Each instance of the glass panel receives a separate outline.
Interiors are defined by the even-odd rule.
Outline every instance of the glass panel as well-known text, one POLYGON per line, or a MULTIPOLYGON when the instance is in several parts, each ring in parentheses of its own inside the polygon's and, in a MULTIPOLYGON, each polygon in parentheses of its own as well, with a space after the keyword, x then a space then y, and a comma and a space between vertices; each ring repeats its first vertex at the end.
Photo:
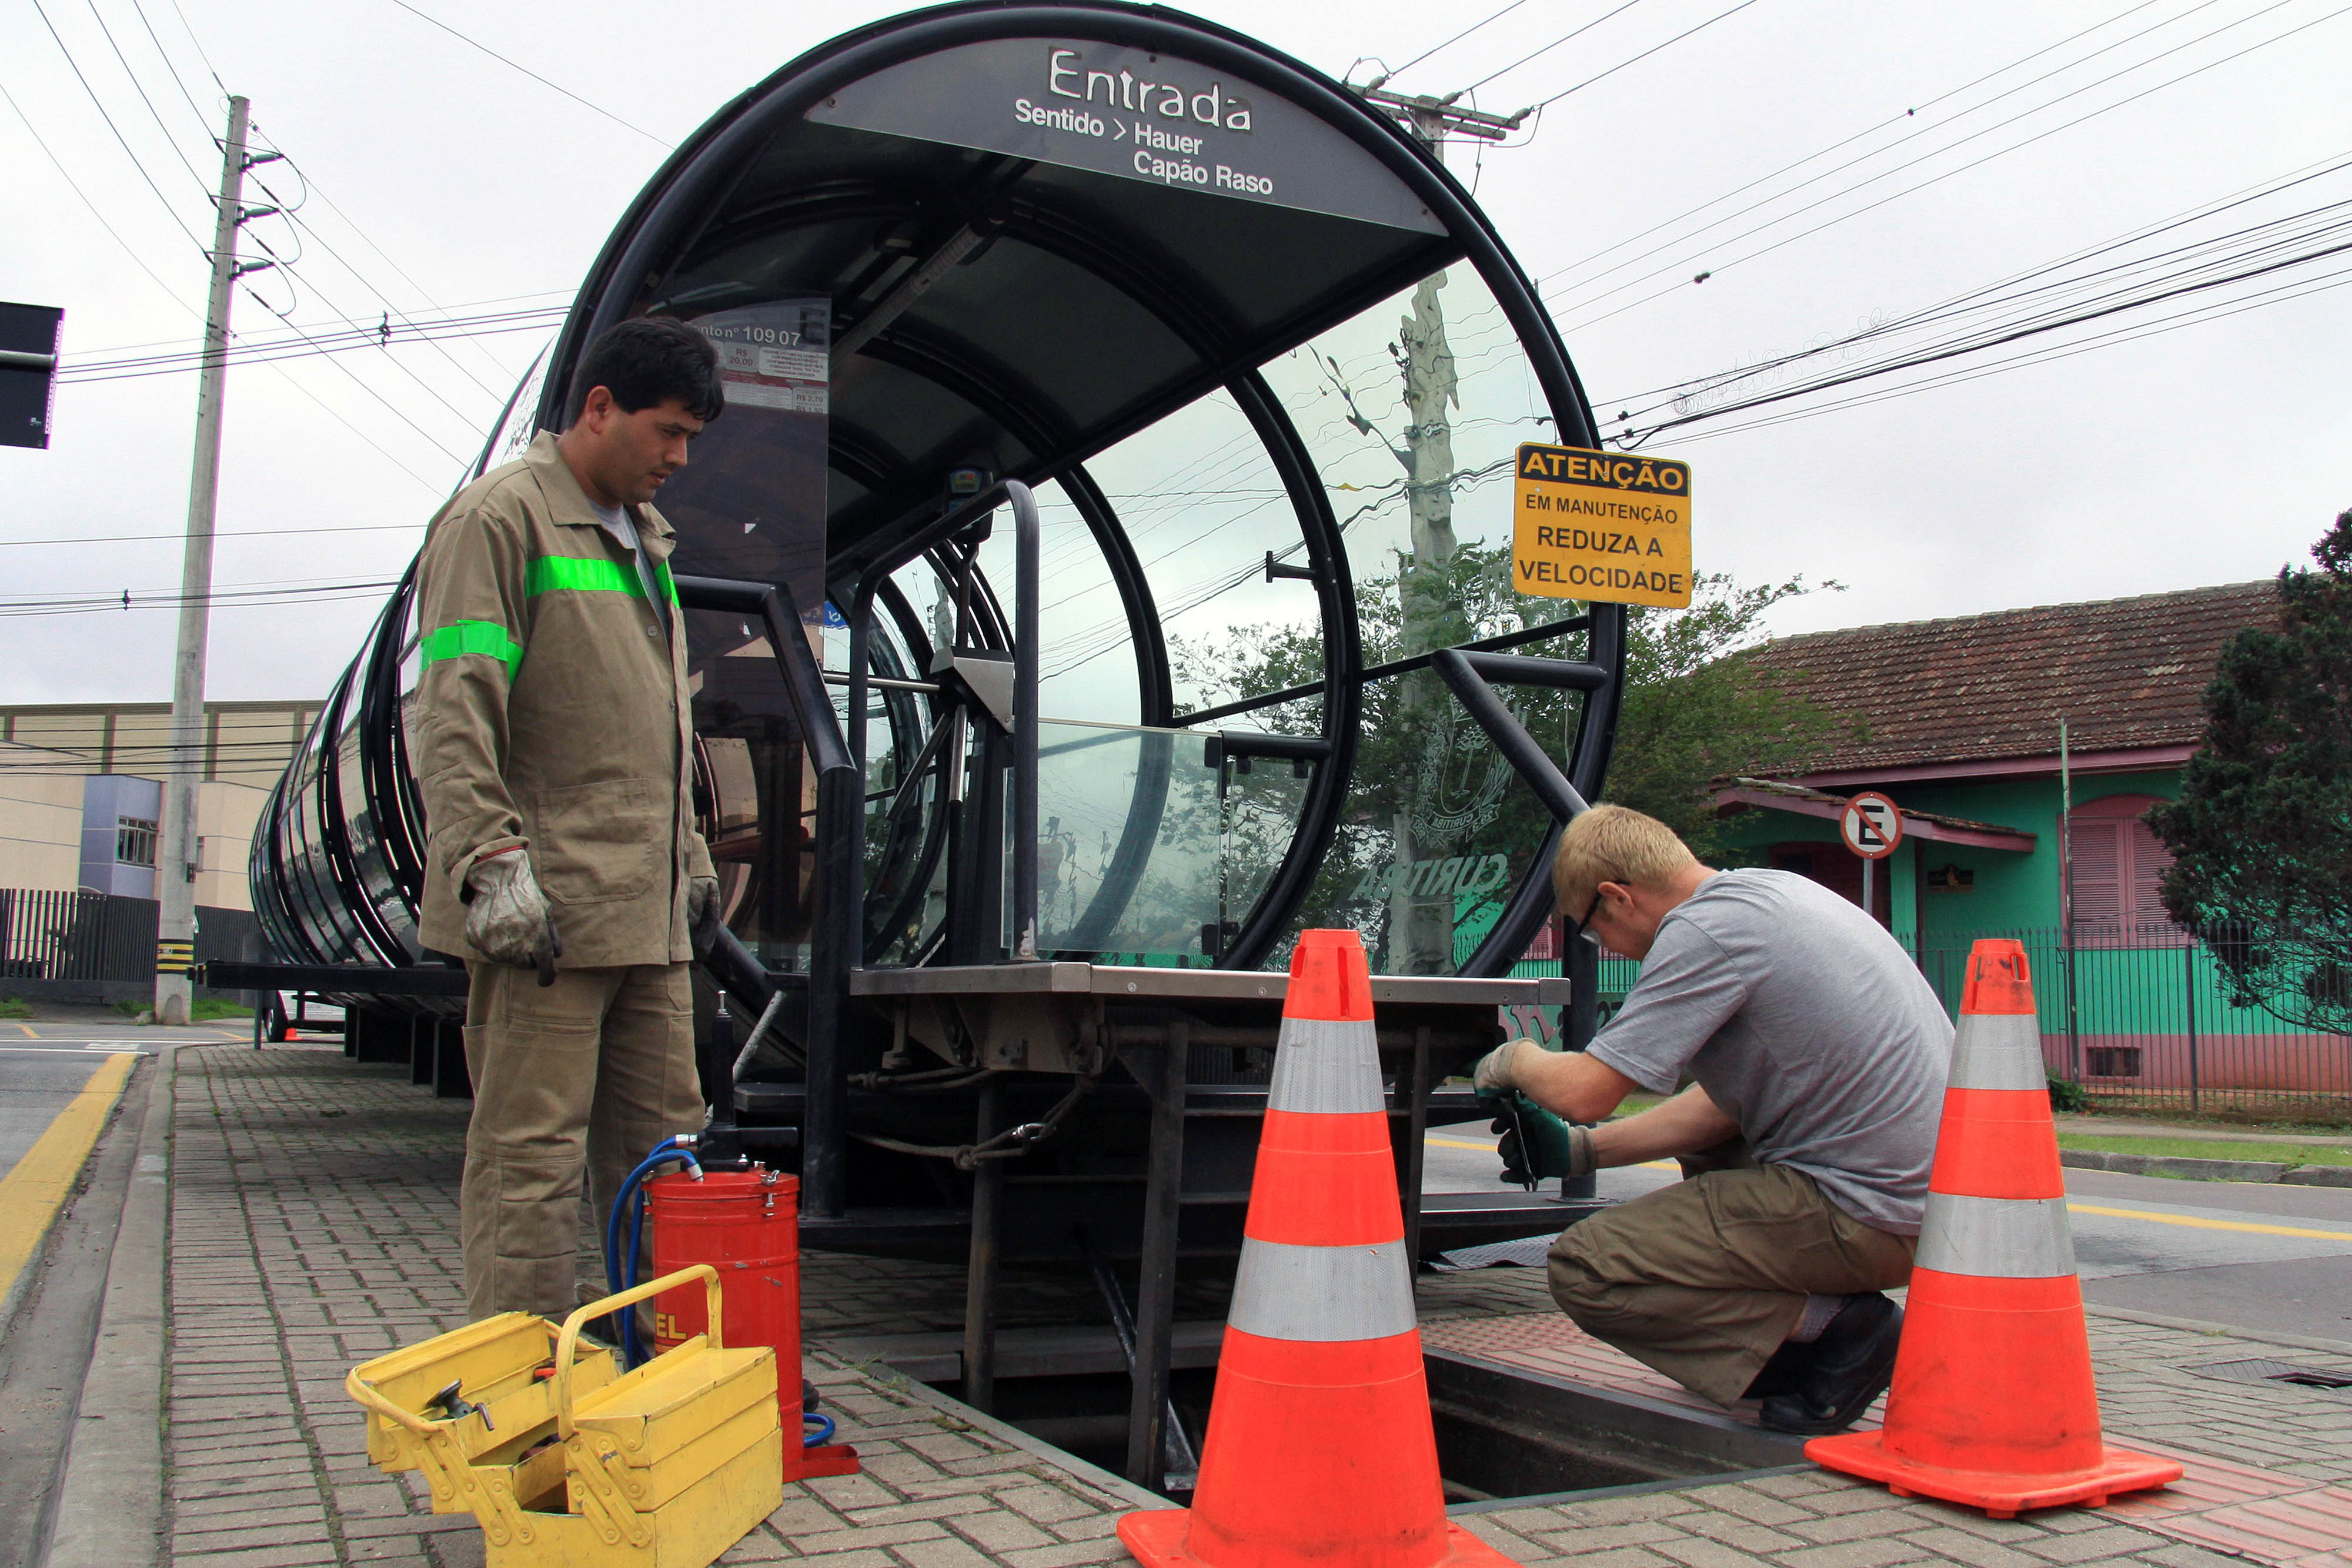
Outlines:
MULTIPOLYGON (((1492 295, 1470 267, 1443 271, 1263 368, 1311 452, 1349 543, 1367 667, 1580 613, 1582 604, 1517 594, 1509 575, 1511 471, 1517 443, 1552 438, 1553 422, 1524 353, 1492 295)), ((1301 916, 1302 925, 1345 925, 1364 930, 1379 972, 1452 974, 1482 940, 1540 846, 1549 818, 1435 676, 1423 670, 1366 684, 1357 761, 1340 830, 1301 916)), ((1234 695, 1265 693, 1307 679, 1307 649, 1294 639, 1252 647, 1240 629, 1219 678, 1234 695)), ((1580 698, 1531 690, 1505 694, 1545 746, 1564 758, 1580 698)), ((1301 702, 1250 714, 1248 724, 1297 734, 1308 728, 1301 702)), ((1538 656, 1580 657, 1580 632, 1519 649, 1538 656)), ((1287 962, 1287 945, 1268 956, 1269 965, 1287 962)))
POLYGON ((1222 794, 1221 904, 1225 939, 1229 940, 1255 907, 1282 860, 1296 831, 1310 779, 1309 765, 1285 758, 1228 755, 1222 794))
POLYGON ((1220 919, 1223 866, 1219 770, 1206 763, 1203 737, 1173 731, 1050 721, 1040 725, 1039 944, 1041 951, 1103 953, 1105 961, 1181 966, 1206 964, 1202 931, 1220 919))
MULTIPOLYGON (((1091 722, 1134 723, 1141 718, 1133 635, 1101 546, 1065 489, 1056 481, 1035 487, 1040 517, 1041 631, 1040 708, 1043 713, 1091 722)), ((982 570, 1008 618, 1015 614, 1015 540, 1010 507, 1000 507, 980 557, 982 570)), ((1123 501, 1114 497, 1109 504, 1125 517, 1123 501)))

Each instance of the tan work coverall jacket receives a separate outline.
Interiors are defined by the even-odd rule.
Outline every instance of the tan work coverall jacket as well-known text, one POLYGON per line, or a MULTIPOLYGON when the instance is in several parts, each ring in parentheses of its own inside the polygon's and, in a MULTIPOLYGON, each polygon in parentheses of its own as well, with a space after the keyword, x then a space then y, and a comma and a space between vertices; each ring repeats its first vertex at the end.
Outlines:
POLYGON ((691 824, 691 738, 684 632, 667 565, 675 532, 650 506, 631 508, 649 567, 673 605, 667 639, 634 562, 603 527, 548 433, 540 434, 521 458, 492 470, 459 492, 431 522, 419 569, 417 624, 422 671, 411 731, 430 833, 420 937, 428 948, 480 960, 465 936, 465 876, 484 855, 525 847, 561 936, 562 968, 668 964, 691 957, 685 900, 688 878, 713 874, 706 844, 691 824))

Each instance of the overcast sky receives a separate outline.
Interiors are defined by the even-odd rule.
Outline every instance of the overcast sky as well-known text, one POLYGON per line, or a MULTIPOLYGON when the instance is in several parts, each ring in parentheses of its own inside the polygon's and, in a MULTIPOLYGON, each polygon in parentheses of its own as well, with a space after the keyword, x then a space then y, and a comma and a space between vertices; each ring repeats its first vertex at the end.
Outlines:
MULTIPOLYGON (((1554 308, 1568 347, 1605 419, 1648 391, 1792 353, 2021 274, 2267 182, 2352 157, 2346 97, 2352 9, 2329 0, 2108 0, 1928 6, 1788 0, 1523 0, 1499 20, 1401 72, 1394 86, 1439 93, 1474 83, 1589 22, 1590 30, 1481 86, 1473 100, 1503 113, 1575 87, 1508 147, 1449 153, 1554 308)), ((254 292, 308 329, 435 305, 465 314, 562 303, 667 145, 802 49, 892 8, 839 5, 416 5, 649 135, 639 134, 481 53, 393 0, 223 5, 180 0, 0 0, 0 84, 35 129, 0 102, 7 222, 0 235, 0 298, 64 307, 67 362, 131 345, 191 346, 199 327, 205 268, 188 231, 208 234, 219 80, 251 98, 263 137, 298 162, 259 172, 310 226, 253 225, 295 267, 252 278, 254 292)), ((1939 367, 1950 383, 1766 425, 1735 415, 1656 436, 1645 448, 1692 461, 1699 565, 1752 580, 1800 573, 1848 585, 1782 608, 1785 632, 2244 581, 2296 562, 2351 496, 2347 295, 2323 287, 2301 297, 1988 375, 1999 359, 2084 341, 2088 329, 1939 367)), ((390 579, 548 331, 240 367, 230 373, 215 580, 221 589, 390 579)), ((175 590, 180 549, 173 536, 184 521, 196 380, 180 373, 62 386, 48 451, 0 449, 0 601, 175 590)), ((173 618, 167 608, 27 617, 0 607, 0 702, 166 699, 173 618)), ((223 699, 317 696, 349 660, 382 598, 368 588, 338 601, 215 610, 209 693, 223 699)), ((1403 65, 1500 5, 1293 3, 1197 6, 1336 75, 1403 65)), ((2351 168, 2189 232, 2197 237, 2352 199, 2351 168)), ((2264 287, 2352 280, 2351 256, 2281 273, 2264 287)), ((2200 302, 2187 299, 2100 324, 2137 334, 2200 302)), ((276 328, 265 305, 239 294, 239 331, 276 328)), ((1915 371, 1847 390, 1889 392, 1928 373, 1915 371)))

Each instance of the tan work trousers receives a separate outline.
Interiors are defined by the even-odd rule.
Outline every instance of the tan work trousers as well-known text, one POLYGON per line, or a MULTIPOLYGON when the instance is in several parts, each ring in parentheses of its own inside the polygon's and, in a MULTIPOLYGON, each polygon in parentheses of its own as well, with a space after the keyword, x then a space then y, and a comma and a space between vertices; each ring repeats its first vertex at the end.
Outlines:
POLYGON ((580 1303, 574 1282, 583 1167, 599 1236, 620 1182, 661 1138, 701 1128, 704 1113, 694 1060, 691 994, 687 964, 564 969, 544 988, 532 970, 472 962, 464 1046, 475 1090, 461 1190, 462 1251, 468 1313, 475 1321, 504 1311, 522 1311, 561 1320, 580 1303))
POLYGON ((1916 1239, 1874 1229, 1835 1207, 1809 1176, 1786 1166, 1708 1171, 1601 1212, 1566 1229, 1549 1250, 1549 1283, 1554 1299, 1580 1328, 1707 1397, 1727 1406, 1740 1397, 1762 1364, 1795 1328, 1809 1294, 1855 1294, 1901 1286, 1909 1279, 1916 1239))

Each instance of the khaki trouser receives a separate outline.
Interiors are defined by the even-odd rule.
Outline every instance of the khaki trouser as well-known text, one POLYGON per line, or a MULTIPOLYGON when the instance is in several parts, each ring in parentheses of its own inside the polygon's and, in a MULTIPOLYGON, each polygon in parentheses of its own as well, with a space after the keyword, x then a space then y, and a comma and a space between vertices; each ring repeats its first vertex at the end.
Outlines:
POLYGON ((1809 1293, 1852 1294, 1898 1287, 1909 1280, 1916 1239, 1880 1231, 1847 1215, 1826 1197, 1811 1176, 1787 1166, 1713 1169, 1620 1205, 1569 1228, 1549 1249, 1549 1285, 1556 1301, 1580 1327, 1706 1397, 1727 1405, 1739 1398, 1761 1365, 1796 1326, 1809 1293))
POLYGON ((552 987, 541 988, 534 971, 478 962, 467 965, 471 986, 464 1039, 475 1093, 461 1191, 462 1245, 467 1308, 472 1320, 517 1309, 560 1320, 579 1303, 574 1281, 583 1166, 598 1235, 620 1182, 661 1138, 701 1128, 704 1117, 694 1060, 691 994, 686 963, 559 970, 552 987))

